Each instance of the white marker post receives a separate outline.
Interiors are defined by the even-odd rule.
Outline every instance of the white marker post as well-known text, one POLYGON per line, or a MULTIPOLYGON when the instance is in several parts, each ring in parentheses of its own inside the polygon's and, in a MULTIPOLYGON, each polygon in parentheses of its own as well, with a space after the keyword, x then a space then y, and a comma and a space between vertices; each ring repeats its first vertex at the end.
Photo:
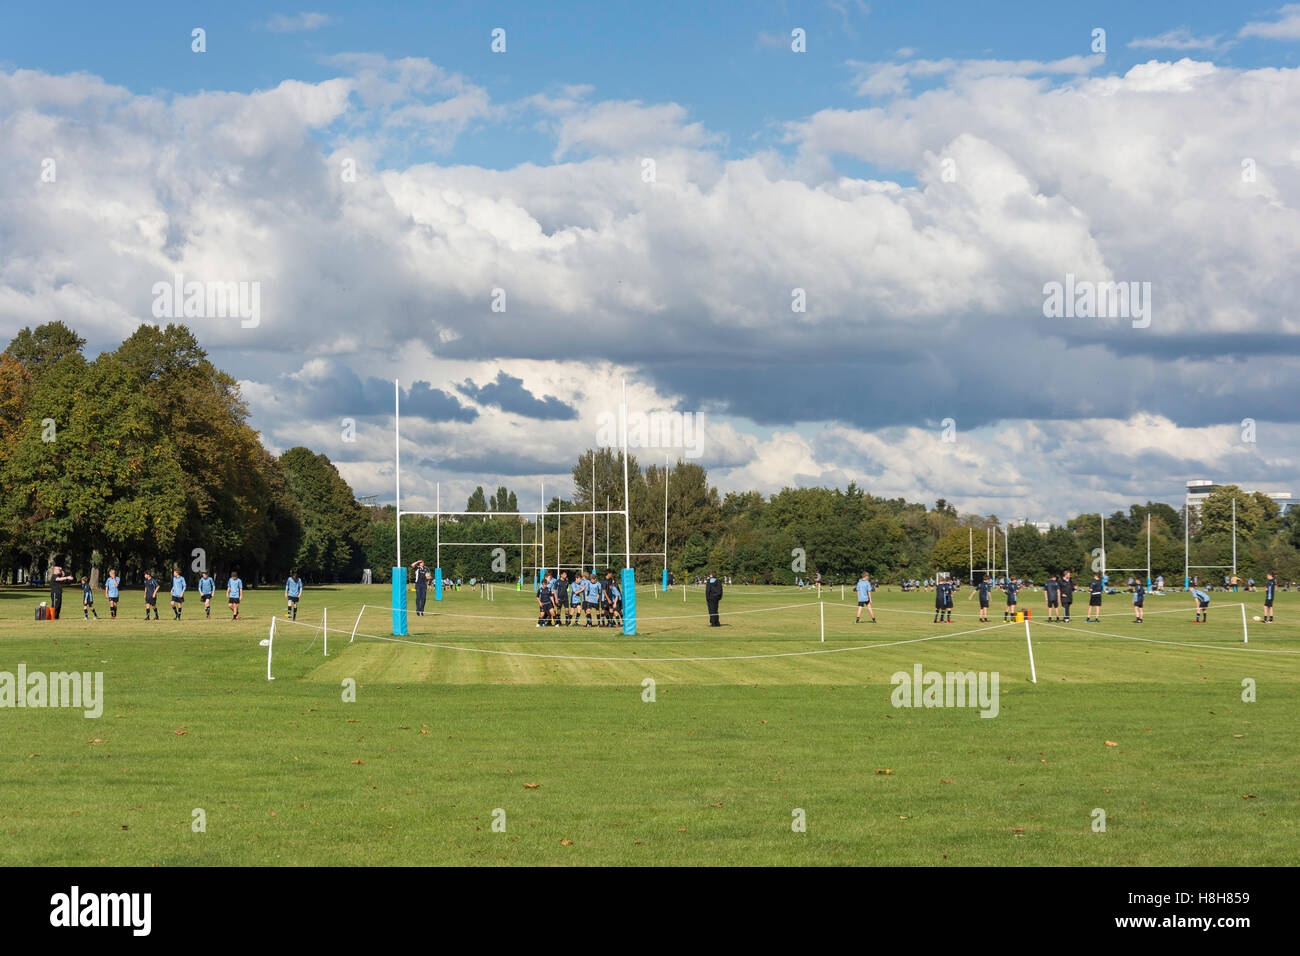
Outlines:
POLYGON ((267 678, 269 682, 275 679, 271 673, 272 651, 276 619, 273 615, 268 642, 267 678))
POLYGON ((1032 649, 1032 643, 1030 635, 1030 621, 1026 618, 1025 623, 1026 637, 1028 649, 1030 666, 1031 666, 1031 682, 1036 683, 1036 672, 1032 649))
POLYGON ((353 643, 355 639, 355 635, 359 626, 360 621, 365 609, 365 605, 363 605, 352 630, 349 643, 353 643))
POLYGON ((323 608, 322 626, 323 640, 323 656, 328 656, 327 608, 323 608))
POLYGON ((820 642, 824 643, 825 638, 824 627, 824 602, 819 601, 820 626, 821 634, 820 642))
POLYGON ((1243 643, 1248 643, 1248 630, 1246 610, 1243 602, 1240 606, 1241 608, 1243 631, 1243 643))

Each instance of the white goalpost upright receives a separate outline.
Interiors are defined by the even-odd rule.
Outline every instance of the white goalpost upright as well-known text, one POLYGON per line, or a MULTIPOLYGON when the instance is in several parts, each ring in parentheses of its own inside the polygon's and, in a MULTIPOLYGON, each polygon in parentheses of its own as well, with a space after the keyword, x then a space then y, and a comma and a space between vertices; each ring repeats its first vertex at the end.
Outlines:
POLYGON ((1237 539, 1236 500, 1235 495, 1232 500, 1231 534, 1232 540, 1232 564, 1219 566, 1213 565, 1198 566, 1190 564, 1190 502, 1185 500, 1184 506, 1185 532, 1185 566, 1184 589, 1189 591, 1191 582, 1190 570, 1197 569, 1231 569, 1233 579, 1237 578, 1237 539))
POLYGON ((1148 512, 1147 517, 1146 537, 1147 551, 1147 562, 1145 567, 1131 567, 1109 568, 1106 561, 1105 530, 1105 515, 1100 515, 1100 526, 1101 574, 1104 582, 1110 570, 1125 572, 1145 571, 1145 581, 1147 589, 1152 586, 1151 562, 1151 516, 1148 512))
MULTIPOLYGON (((1006 563, 1007 567, 998 567, 998 529, 994 527, 986 527, 985 562, 983 573, 996 579, 999 570, 1010 578, 1009 565, 1009 538, 1004 530, 1003 558, 1006 563)), ((975 566, 973 546, 973 527, 968 528, 970 577, 967 583, 969 587, 975 585, 974 576, 975 566)))

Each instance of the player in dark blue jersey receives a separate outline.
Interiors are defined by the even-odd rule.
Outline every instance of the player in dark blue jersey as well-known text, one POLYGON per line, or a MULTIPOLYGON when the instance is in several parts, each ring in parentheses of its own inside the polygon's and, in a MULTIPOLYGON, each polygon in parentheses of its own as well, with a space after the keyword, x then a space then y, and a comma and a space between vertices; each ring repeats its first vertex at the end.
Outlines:
POLYGON ((1274 572, 1268 572, 1266 578, 1264 608, 1263 623, 1274 623, 1273 607, 1276 591, 1276 578, 1274 572))
POLYGON ((1143 623, 1144 611, 1144 602, 1146 591, 1145 582, 1139 578, 1134 582, 1132 590, 1133 594, 1133 602, 1135 617, 1135 623, 1143 623))
POLYGON ((951 622, 953 599, 952 582, 948 579, 936 580, 935 589, 935 603, 936 611, 934 623, 951 622))
POLYGON ((1003 587, 1005 592, 1006 604, 1004 611, 1004 623, 1010 620, 1014 620, 1016 608, 1018 585, 1009 575, 1003 587))
POLYGON ((81 584, 83 592, 83 619, 88 619, 92 614, 95 620, 99 620, 93 605, 94 597, 93 590, 89 584, 89 580, 84 574, 81 580, 81 584))
POLYGON ((983 623, 988 623, 988 610, 992 587, 992 583, 987 575, 985 575, 968 597, 968 601, 978 595, 979 601, 979 621, 983 623))
POLYGON ((544 576, 536 592, 539 610, 539 615, 537 627, 549 626, 554 608, 554 600, 551 585, 551 576, 548 571, 544 576))
POLYGON ((1101 578, 1100 574, 1094 573, 1089 592, 1089 604, 1087 622, 1101 622, 1101 608, 1104 589, 1104 583, 1101 578))
POLYGON ((153 615, 153 620, 158 620, 157 600, 157 596, 159 589, 159 582, 152 575, 150 571, 144 571, 144 596, 146 604, 146 608, 145 621, 149 620, 151 610, 153 615))
POLYGON ((1049 576, 1044 588, 1048 612, 1047 622, 1051 622, 1060 619, 1060 607, 1061 587, 1056 575, 1054 573, 1049 576))
POLYGON ((611 626, 618 628, 622 628, 622 612, 623 608, 621 591, 615 582, 611 578, 610 585, 610 594, 612 622, 611 626))
POLYGON ((601 602, 601 626, 610 627, 614 626, 614 583, 612 571, 607 571, 602 582, 600 598, 601 602))
POLYGON ((570 584, 567 570, 561 570, 554 591, 556 611, 555 616, 556 626, 560 626, 560 613, 563 612, 564 620, 564 626, 569 626, 571 622, 570 597, 570 584))

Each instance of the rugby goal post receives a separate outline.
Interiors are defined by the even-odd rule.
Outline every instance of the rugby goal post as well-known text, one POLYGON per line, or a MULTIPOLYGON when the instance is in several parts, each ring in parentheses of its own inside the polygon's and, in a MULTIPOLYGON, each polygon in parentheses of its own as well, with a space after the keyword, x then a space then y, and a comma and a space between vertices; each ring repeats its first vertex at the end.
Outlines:
MULTIPOLYGON (((440 482, 437 491, 437 508, 435 512, 403 511, 401 504, 400 465, 400 380, 394 379, 395 398, 394 415, 395 509, 395 565, 392 575, 393 636, 408 635, 406 595, 406 569, 402 562, 401 539, 401 520, 404 514, 417 515, 468 515, 480 517, 499 516, 499 512, 443 512, 440 507, 440 482)), ((630 559, 629 473, 628 466, 626 384, 624 380, 622 401, 619 406, 619 417, 624 496, 622 509, 588 510, 588 514, 622 515, 624 524, 625 564, 621 574, 621 588, 623 604, 623 634, 633 636, 636 632, 635 574, 630 559)), ((436 531, 439 546, 435 570, 435 600, 439 599, 441 591, 440 534, 436 531)), ((515 517, 546 515, 543 483, 542 512, 508 512, 515 517)), ((542 560, 545 564, 545 533, 542 537, 542 560)))

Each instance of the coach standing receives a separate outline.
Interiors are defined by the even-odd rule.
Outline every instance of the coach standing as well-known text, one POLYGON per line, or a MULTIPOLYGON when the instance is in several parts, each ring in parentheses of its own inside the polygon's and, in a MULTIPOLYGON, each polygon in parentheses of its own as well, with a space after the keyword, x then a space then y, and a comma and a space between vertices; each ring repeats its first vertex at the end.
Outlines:
POLYGON ((1072 579, 1071 572, 1067 570, 1063 574, 1060 584, 1060 602, 1064 617, 1064 622, 1069 622, 1070 618, 1070 610, 1075 589, 1075 583, 1072 579))
POLYGON ((710 627, 720 627, 719 612, 719 604, 723 595, 723 585, 711 571, 705 585, 705 598, 710 618, 710 627))
POLYGON ((416 616, 423 616, 427 596, 428 584, 428 573, 423 560, 416 560, 414 567, 414 582, 416 594, 416 616))
POLYGON ((74 576, 65 573, 61 565, 55 564, 51 569, 50 587, 51 591, 51 604, 55 620, 60 619, 63 583, 74 581, 74 576))

